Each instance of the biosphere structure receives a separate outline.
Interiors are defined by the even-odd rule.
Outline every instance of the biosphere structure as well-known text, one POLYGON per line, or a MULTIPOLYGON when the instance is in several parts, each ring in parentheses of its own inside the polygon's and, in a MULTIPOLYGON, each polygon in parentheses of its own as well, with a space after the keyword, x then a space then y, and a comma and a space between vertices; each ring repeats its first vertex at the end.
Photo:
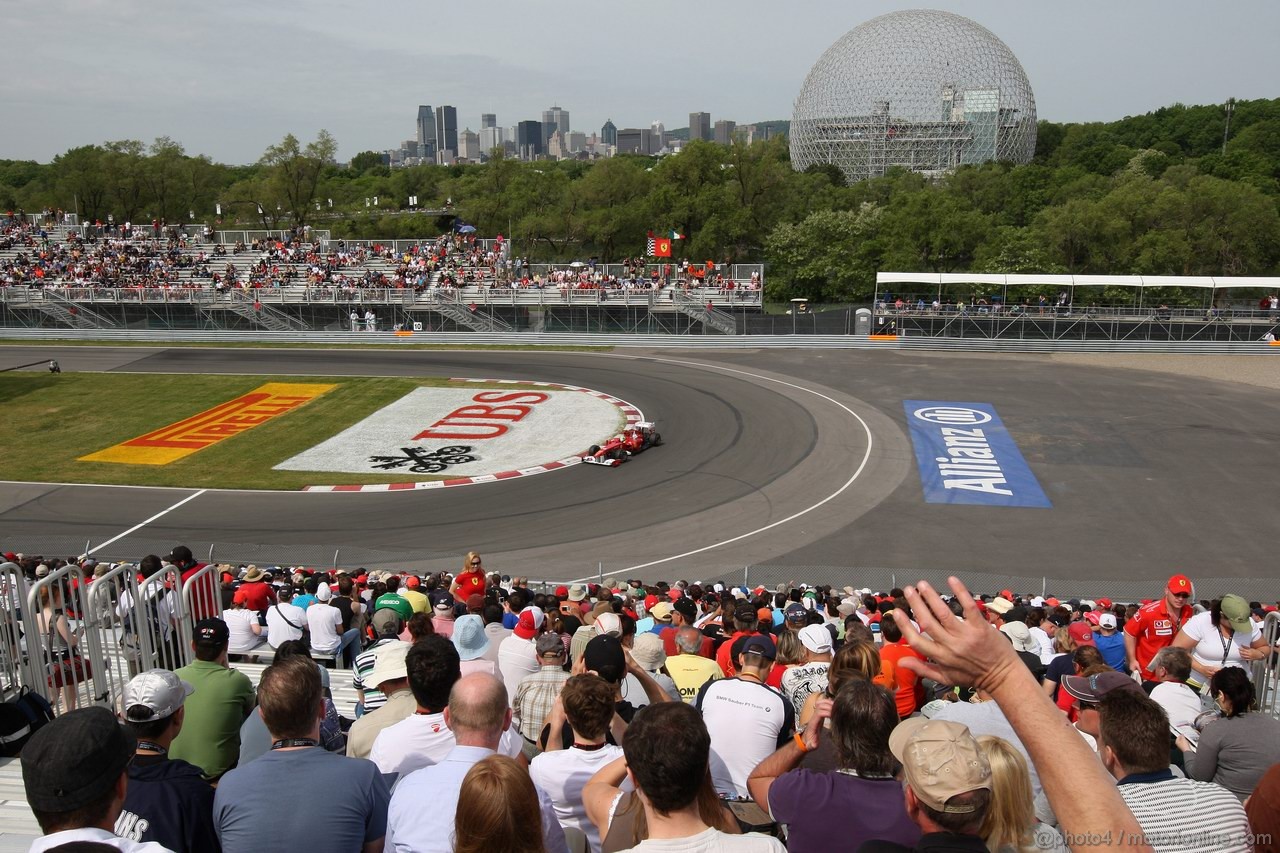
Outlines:
POLYGON ((943 11, 911 10, 886 14, 859 25, 833 44, 812 67, 796 100, 790 131, 790 150, 793 167, 800 171, 816 163, 835 164, 851 182, 876 177, 895 165, 926 174, 942 173, 963 164, 998 160, 1025 163, 1033 157, 1036 137, 1035 99, 1024 70, 1012 51, 994 34, 968 18, 943 11))

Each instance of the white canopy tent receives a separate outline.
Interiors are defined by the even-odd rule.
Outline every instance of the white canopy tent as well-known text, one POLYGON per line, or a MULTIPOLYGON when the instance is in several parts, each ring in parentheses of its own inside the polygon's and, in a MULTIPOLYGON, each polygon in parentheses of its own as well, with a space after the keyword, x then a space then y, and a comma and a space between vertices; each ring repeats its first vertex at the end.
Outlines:
POLYGON ((1067 289, 1073 299, 1075 287, 1114 287, 1133 288, 1137 290, 1139 305, 1144 291, 1151 288, 1196 288, 1216 292, 1234 288, 1265 289, 1280 293, 1280 277, 1157 276, 1121 275, 1023 274, 877 272, 876 301, 879 302, 882 285, 926 285, 937 288, 938 298, 941 302, 944 287, 951 285, 971 285, 995 286, 1002 288, 1002 301, 1007 302, 1007 288, 1012 287, 1050 287, 1067 289))

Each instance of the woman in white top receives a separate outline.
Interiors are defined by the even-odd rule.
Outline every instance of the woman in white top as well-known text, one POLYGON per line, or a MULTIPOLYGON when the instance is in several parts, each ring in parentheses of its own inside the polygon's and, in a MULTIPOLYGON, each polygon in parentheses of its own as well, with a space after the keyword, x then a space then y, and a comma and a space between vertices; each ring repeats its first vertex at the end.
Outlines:
POLYGON ((233 597, 232 608, 223 612, 222 617, 228 627, 229 635, 228 654, 247 654, 265 645, 264 629, 260 623, 256 612, 245 609, 246 597, 238 590, 233 597))
POLYGON ((1193 616, 1185 622, 1173 642, 1173 646, 1190 650, 1192 655, 1192 673, 1186 682, 1198 690, 1219 670, 1228 666, 1246 667, 1252 662, 1265 658, 1268 652, 1267 644, 1259 628, 1250 618, 1250 609, 1247 602, 1238 595, 1227 595, 1213 602, 1210 610, 1193 616))
MULTIPOLYGON (((62 583, 52 583, 40 588, 41 611, 36 616, 37 625, 46 643, 53 667, 62 667, 64 671, 60 688, 60 704, 57 709, 60 713, 77 708, 77 684, 74 678, 66 677, 63 662, 74 658, 77 654, 78 634, 72 630, 63 609, 62 583)), ((49 686, 55 686, 52 677, 49 686)))

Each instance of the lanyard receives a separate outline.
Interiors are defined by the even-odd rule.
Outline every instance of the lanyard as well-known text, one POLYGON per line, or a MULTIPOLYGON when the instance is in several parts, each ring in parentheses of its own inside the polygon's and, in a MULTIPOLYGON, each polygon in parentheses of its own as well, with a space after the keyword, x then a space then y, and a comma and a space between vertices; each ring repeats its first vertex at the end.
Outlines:
POLYGON ((1223 654, 1222 665, 1225 666, 1231 649, 1232 641, 1230 637, 1225 636, 1222 632, 1221 626, 1219 626, 1219 636, 1223 649, 1223 654))
POLYGON ((311 738, 287 738, 274 741, 271 746, 271 750, 283 749, 301 747, 313 747, 318 746, 318 741, 311 738))

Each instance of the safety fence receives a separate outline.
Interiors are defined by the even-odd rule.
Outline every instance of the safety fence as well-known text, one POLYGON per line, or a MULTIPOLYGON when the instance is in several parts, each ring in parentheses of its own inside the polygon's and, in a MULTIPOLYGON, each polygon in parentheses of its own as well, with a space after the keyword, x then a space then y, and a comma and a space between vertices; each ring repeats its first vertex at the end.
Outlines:
POLYGON ((993 339, 843 335, 786 335, 614 334, 538 332, 482 333, 456 332, 401 333, 389 332, 374 333, 341 331, 277 332, 258 330, 95 329, 0 327, 0 340, 39 341, 192 343, 209 344, 232 343, 307 343, 325 346, 376 344, 409 347, 425 345, 456 347, 480 346, 553 347, 621 347, 699 349, 859 349, 994 352, 1080 352, 1169 353, 1199 355, 1219 354, 1280 356, 1280 342, 1250 341, 1165 341, 993 339))
POLYGON ((77 566, 69 565, 31 583, 10 563, 0 573, 0 684, 7 696, 24 688, 46 697, 58 713, 92 704, 111 704, 131 676, 153 668, 177 669, 191 661, 194 622, 222 612, 216 566, 206 566, 185 578, 171 565, 143 580, 133 564, 120 564, 98 577, 85 577, 77 566))

